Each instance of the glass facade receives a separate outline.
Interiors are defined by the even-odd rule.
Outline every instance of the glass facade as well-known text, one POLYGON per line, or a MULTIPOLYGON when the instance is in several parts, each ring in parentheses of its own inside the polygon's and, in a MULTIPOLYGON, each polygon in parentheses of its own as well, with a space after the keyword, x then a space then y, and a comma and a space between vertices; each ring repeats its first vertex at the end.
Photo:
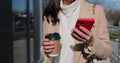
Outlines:
POLYGON ((13 26, 13 36, 14 42, 13 40, 14 54, 14 63, 31 63, 35 62, 35 63, 39 61, 39 63, 41 59, 39 58, 41 57, 40 54, 39 50, 40 48, 41 41, 40 37, 42 37, 42 36, 38 36, 38 33, 39 35, 41 30, 40 27, 43 26, 39 24, 43 23, 41 21, 43 10, 47 5, 49 1, 49 0, 44 1, 40 0, 19 0, 15 1, 17 0, 12 0, 12 6, 13 22, 12 20, 13 26), (29 3, 29 4, 27 3, 28 1, 29 3), (29 18, 28 16, 29 14, 29 18), (44 4, 41 4, 42 3, 44 4), (28 5, 30 6, 27 6, 28 5))
POLYGON ((34 34, 33 25, 34 22, 33 17, 32 0, 19 0, 15 1, 17 0, 12 0, 12 5, 13 3, 12 7, 13 11, 12 9, 13 15, 13 22, 12 20, 13 24, 13 36, 14 42, 13 40, 14 52, 14 63, 32 63, 33 61, 33 32, 34 34))

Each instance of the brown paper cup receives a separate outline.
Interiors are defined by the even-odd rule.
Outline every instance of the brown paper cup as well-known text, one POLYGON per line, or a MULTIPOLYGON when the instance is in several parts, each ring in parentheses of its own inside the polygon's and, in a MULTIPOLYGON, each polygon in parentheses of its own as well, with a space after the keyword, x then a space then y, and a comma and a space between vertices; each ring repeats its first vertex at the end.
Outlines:
POLYGON ((54 45, 55 47, 51 53, 49 53, 50 58, 51 57, 55 57, 59 55, 60 51, 60 40, 50 40, 54 42, 54 45))

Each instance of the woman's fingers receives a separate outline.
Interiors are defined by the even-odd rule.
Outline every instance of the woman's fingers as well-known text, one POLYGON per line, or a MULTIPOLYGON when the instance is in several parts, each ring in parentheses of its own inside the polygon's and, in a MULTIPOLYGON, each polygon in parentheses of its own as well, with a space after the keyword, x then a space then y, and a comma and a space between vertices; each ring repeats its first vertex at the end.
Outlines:
POLYGON ((51 40, 44 38, 46 39, 43 39, 44 42, 47 42, 51 40))
POLYGON ((44 46, 44 48, 45 50, 54 49, 54 45, 52 46, 44 46))
POLYGON ((54 43, 48 39, 43 39, 43 47, 45 52, 48 53, 52 52, 52 51, 54 48, 54 43))
POLYGON ((89 40, 89 36, 87 35, 83 32, 84 30, 81 31, 75 28, 72 30, 74 30, 74 34, 75 33, 80 37, 85 40, 89 40))
POLYGON ((90 35, 90 31, 85 28, 86 27, 81 26, 78 28, 86 34, 86 35, 90 35))
POLYGON ((50 49, 46 50, 45 48, 44 52, 47 53, 53 52, 51 51, 54 49, 50 49))
POLYGON ((80 41, 84 41, 84 39, 80 37, 75 33, 72 33, 72 36, 76 39, 80 41))
POLYGON ((43 46, 50 46, 54 45, 54 43, 50 41, 43 41, 43 46))

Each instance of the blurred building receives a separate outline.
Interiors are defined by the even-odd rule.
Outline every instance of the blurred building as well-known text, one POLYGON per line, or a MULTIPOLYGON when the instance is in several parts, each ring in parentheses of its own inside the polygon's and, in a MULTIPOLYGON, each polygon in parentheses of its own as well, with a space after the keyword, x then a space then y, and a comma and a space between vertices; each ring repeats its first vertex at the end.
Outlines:
MULTIPOLYGON (((25 12, 23 11, 13 11, 13 32, 16 32, 27 31, 25 30, 26 26, 26 18, 27 16, 25 12)), ((31 12, 30 15, 30 30, 33 30, 33 16, 31 12)))

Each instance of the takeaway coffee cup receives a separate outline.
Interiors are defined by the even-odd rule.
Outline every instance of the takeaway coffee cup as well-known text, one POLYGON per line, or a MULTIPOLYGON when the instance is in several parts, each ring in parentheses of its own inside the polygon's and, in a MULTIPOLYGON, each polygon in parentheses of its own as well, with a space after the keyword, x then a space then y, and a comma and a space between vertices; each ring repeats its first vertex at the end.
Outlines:
POLYGON ((55 57, 59 55, 60 51, 60 38, 61 38, 59 33, 52 33, 48 34, 44 37, 48 39, 49 39, 49 40, 54 42, 54 45, 55 47, 52 52, 48 54, 50 57, 55 57))

